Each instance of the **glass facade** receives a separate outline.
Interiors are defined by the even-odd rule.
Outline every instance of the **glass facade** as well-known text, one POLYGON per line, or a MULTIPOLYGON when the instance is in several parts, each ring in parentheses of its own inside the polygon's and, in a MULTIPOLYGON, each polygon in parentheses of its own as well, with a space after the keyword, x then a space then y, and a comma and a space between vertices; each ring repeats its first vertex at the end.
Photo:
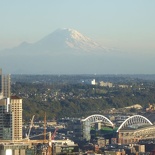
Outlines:
POLYGON ((7 99, 1 99, 0 102, 0 139, 5 140, 11 140, 12 138, 12 114, 8 112, 7 111, 7 99))

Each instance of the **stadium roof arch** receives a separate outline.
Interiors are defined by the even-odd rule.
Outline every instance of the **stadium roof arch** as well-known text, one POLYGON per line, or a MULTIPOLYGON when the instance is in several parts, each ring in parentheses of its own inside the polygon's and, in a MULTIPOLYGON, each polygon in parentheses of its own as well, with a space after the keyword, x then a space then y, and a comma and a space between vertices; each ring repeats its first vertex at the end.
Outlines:
POLYGON ((133 116, 132 116, 126 119, 119 127, 116 132, 120 132, 118 131, 121 130, 121 129, 130 125, 138 124, 147 125, 153 125, 147 118, 141 115, 135 115, 133 116))
POLYGON ((114 126, 114 124, 106 117, 102 115, 96 114, 92 115, 91 115, 84 119, 82 119, 82 122, 88 122, 92 123, 99 122, 99 121, 112 125, 110 126, 114 126))

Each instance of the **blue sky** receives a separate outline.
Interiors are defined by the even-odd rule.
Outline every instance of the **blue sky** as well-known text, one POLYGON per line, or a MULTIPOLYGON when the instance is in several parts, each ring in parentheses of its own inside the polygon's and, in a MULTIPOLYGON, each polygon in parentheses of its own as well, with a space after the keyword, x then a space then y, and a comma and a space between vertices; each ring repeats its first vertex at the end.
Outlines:
POLYGON ((155 13, 155 1, 153 0, 87 0, 45 0, 47 1, 39 0, 15 0, 11 1, 7 0, 0 0, 0 50, 8 47, 12 47, 17 45, 24 41, 30 42, 34 42, 38 40, 59 28, 72 28, 77 30, 83 34, 95 40, 100 42, 109 47, 113 47, 133 51, 154 52, 155 48, 155 19, 154 21, 155 13))

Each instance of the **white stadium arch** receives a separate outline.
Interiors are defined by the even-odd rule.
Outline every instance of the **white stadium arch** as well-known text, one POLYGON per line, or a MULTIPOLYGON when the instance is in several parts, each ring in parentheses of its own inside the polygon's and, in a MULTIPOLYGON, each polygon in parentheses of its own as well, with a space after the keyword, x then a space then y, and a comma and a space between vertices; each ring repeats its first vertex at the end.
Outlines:
POLYGON ((102 115, 96 114, 93 115, 91 115, 84 119, 82 119, 83 122, 87 122, 94 123, 99 121, 110 125, 113 126, 115 125, 106 117, 102 115))
POLYGON ((145 125, 153 125, 146 117, 139 115, 135 115, 133 116, 132 116, 125 120, 120 126, 117 130, 118 133, 119 131, 119 130, 126 127, 130 125, 138 124, 145 125))
POLYGON ((87 140, 90 140, 90 136, 91 124, 98 123, 103 123, 107 126, 112 126, 113 128, 114 125, 108 118, 102 115, 96 114, 89 116, 86 118, 81 120, 82 124, 83 132, 83 138, 87 140))

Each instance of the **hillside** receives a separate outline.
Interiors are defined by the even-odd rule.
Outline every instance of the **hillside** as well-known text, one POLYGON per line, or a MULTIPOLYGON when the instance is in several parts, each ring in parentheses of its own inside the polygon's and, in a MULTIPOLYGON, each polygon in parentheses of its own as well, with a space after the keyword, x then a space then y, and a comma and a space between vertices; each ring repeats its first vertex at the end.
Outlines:
MULTIPOLYGON (((131 106, 135 104, 140 104, 144 109, 144 110, 148 107, 148 103, 155 104, 155 99, 154 95, 155 91, 155 83, 151 81, 135 80, 131 79, 133 80, 125 84, 133 87, 128 87, 124 88, 118 87, 120 82, 114 83, 114 87, 109 88, 109 87, 94 86, 87 84, 78 83, 71 84, 64 82, 55 83, 47 82, 36 82, 34 83, 16 82, 12 84, 12 93, 16 94, 23 98, 23 119, 28 120, 33 116, 31 115, 36 115, 36 119, 43 119, 44 113, 46 111, 48 119, 66 117, 78 117, 87 116, 91 114, 105 114, 110 111, 111 108, 120 109, 121 112, 126 112, 121 108, 131 106)), ((136 112, 135 108, 131 108, 131 112, 136 112)), ((125 110, 130 112, 130 108, 125 110)))

